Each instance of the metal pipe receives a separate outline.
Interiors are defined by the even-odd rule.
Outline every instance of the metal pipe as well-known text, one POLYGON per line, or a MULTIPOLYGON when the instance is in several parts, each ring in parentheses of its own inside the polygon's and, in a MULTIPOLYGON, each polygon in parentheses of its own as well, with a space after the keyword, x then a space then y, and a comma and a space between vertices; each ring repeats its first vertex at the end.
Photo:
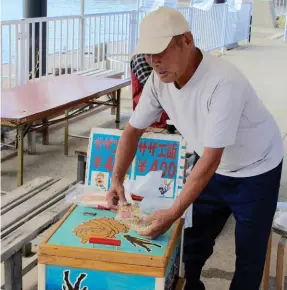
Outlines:
POLYGON ((39 54, 39 59, 41 58, 41 64, 39 62, 39 68, 41 65, 41 70, 42 74, 41 75, 38 69, 36 74, 32 73, 32 78, 41 76, 46 74, 46 45, 47 47, 46 38, 46 21, 44 21, 40 27, 40 21, 36 19, 39 18, 43 21, 42 17, 47 17, 47 0, 24 0, 23 14, 24 18, 34 18, 33 20, 29 19, 32 24, 32 30, 29 34, 29 60, 30 58, 28 72, 33 72, 35 68, 34 66, 35 62, 35 56, 37 56, 37 50, 39 54), (40 30, 41 28, 41 41, 40 38, 40 30), (41 42, 41 50, 40 47, 40 40, 41 42), (32 35, 30 34, 32 31, 32 35), (41 57, 40 56, 41 53, 41 57))
POLYGON ((85 0, 81 0, 81 10, 80 27, 80 52, 81 56, 80 63, 80 69, 83 70, 84 70, 85 66, 85 30, 85 0))
POLYGON ((17 179, 17 183, 18 187, 22 185, 23 185, 23 146, 24 130, 24 126, 22 125, 17 128, 17 142, 18 160, 18 164, 17 179))

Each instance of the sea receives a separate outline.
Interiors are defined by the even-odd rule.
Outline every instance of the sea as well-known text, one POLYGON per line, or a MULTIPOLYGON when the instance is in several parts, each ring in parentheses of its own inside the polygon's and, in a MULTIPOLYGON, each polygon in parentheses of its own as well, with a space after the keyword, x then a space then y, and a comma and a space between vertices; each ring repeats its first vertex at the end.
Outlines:
MULTIPOLYGON (((136 10, 138 5, 137 0, 85 0, 85 14, 90 14, 136 10)), ((80 15, 81 11, 81 0, 47 0, 47 16, 50 17, 68 16, 75 15, 80 15)), ((24 18, 23 12, 24 0, 0 0, 1 21, 18 20, 24 18)), ((15 45, 15 32, 12 31, 11 46, 9 43, 9 31, 8 26, 3 26, 2 33, 1 43, 2 56, 1 61, 3 65, 9 63, 9 47, 11 47, 10 58, 13 64, 15 61, 16 56, 15 45)), ((48 53, 52 54, 59 50, 59 43, 56 44, 56 51, 53 47, 53 40, 50 38, 48 53)), ((189 0, 178 0, 178 5, 189 5, 189 0)), ((120 28, 118 28, 119 36, 120 34, 120 28)), ((102 25, 102 30, 104 29, 104 25, 102 25)), ((63 28, 64 32, 67 29, 63 28)), ((57 34, 59 29, 57 28, 57 34)))
MULTIPOLYGON (((91 14, 103 12, 116 12, 120 11, 133 10, 137 8, 137 0, 85 0, 85 14, 91 14)), ((50 17, 61 16, 76 15, 80 14, 81 0, 47 0, 47 16, 50 17)), ((24 0, 1 0, 1 21, 10 20, 14 20, 23 18, 23 10, 24 0)))

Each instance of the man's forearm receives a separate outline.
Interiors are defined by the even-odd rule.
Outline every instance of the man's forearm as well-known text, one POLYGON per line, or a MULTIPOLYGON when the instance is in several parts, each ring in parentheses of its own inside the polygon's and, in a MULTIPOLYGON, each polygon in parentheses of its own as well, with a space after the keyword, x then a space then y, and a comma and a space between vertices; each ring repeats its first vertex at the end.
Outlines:
POLYGON ((123 182, 125 174, 126 174, 129 168, 129 167, 133 160, 137 149, 137 145, 140 138, 144 131, 145 130, 140 130, 132 128, 129 124, 128 124, 123 132, 117 147, 115 162, 113 171, 112 182, 115 181, 123 182))
POLYGON ((179 196, 175 202, 172 208, 173 213, 176 219, 180 218, 184 213, 186 209, 190 206, 203 190, 206 186, 217 169, 220 161, 220 159, 210 159, 204 156, 199 159, 195 166, 192 170, 179 196))

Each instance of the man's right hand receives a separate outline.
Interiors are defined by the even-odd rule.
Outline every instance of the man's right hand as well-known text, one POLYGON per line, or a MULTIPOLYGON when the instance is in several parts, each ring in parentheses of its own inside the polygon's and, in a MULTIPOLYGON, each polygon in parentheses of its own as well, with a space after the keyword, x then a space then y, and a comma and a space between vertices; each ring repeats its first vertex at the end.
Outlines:
POLYGON ((124 191, 124 186, 118 181, 114 182, 112 182, 111 186, 107 194, 107 206, 112 210, 113 210, 117 211, 119 202, 124 204, 126 201, 124 191))
POLYGON ((137 147, 138 142, 143 133, 144 133, 145 129, 137 129, 133 127, 128 123, 125 128, 122 134, 118 143, 115 159, 115 163, 114 165, 111 186, 108 193, 106 198, 108 207, 113 210, 118 210, 118 202, 125 204, 126 202, 123 185, 124 177, 133 161, 134 157, 136 153, 137 147))

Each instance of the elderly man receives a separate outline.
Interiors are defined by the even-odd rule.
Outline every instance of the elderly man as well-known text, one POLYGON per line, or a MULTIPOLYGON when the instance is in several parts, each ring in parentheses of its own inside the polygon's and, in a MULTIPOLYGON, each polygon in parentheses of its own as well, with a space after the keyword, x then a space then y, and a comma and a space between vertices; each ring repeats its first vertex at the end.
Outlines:
POLYGON ((216 239, 231 214, 235 217, 236 268, 230 289, 235 290, 252 290, 259 289, 263 271, 268 240, 278 198, 283 158, 283 144, 278 127, 273 117, 264 106, 247 80, 235 67, 226 61, 201 51, 196 47, 188 24, 183 16, 175 10, 167 8, 161 8, 145 16, 141 24, 139 41, 135 53, 143 53, 153 70, 145 86, 139 103, 123 133, 118 145, 110 190, 107 196, 109 206, 116 209, 112 202, 117 195, 121 202, 125 202, 123 183, 124 177, 135 155, 139 139, 145 130, 153 121, 158 120, 164 109, 176 127, 188 143, 200 157, 190 174, 179 196, 170 209, 158 211, 151 216, 152 225, 140 234, 153 239, 167 231, 174 222, 183 215, 186 209, 193 203, 193 227, 185 229, 184 244, 184 252, 185 274, 188 290, 205 289, 200 279, 201 270, 207 259, 211 256, 216 239))

